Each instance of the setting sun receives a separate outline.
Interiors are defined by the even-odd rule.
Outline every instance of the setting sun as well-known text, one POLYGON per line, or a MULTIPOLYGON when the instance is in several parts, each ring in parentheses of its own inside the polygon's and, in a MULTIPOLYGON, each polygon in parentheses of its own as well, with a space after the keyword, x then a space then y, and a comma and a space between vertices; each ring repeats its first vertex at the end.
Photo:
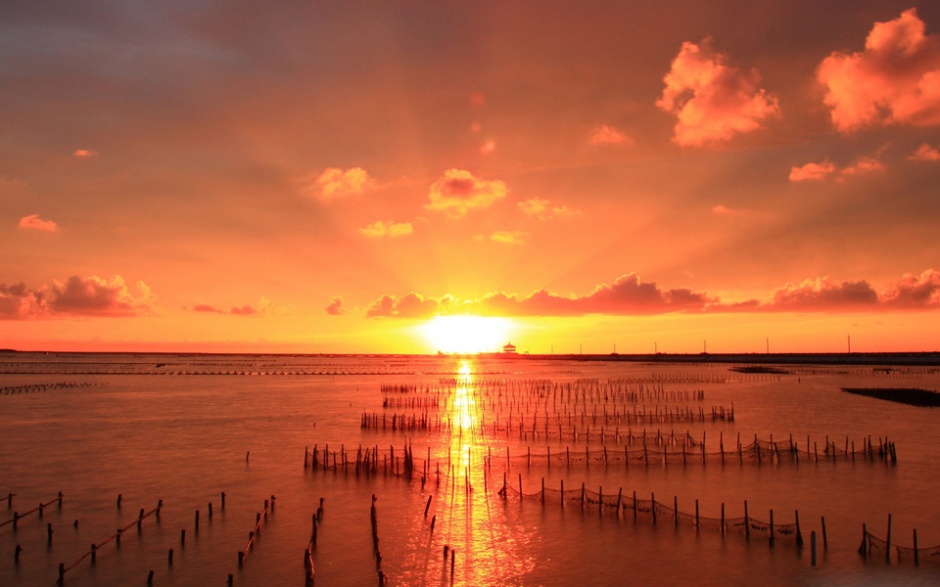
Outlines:
POLYGON ((421 334, 433 349, 440 352, 466 354, 498 351, 508 342, 512 327, 512 321, 506 318, 461 315, 457 316, 436 316, 420 327, 421 334))

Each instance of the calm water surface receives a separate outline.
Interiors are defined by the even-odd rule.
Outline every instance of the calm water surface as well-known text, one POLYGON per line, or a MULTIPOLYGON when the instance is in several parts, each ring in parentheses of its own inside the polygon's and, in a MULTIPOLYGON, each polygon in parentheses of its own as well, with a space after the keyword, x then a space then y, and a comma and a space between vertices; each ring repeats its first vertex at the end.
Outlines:
MULTIPOLYGON (((304 585, 304 557, 320 498, 324 499, 313 558, 317 585, 377 585, 380 569, 390 585, 769 585, 933 585, 940 582, 940 564, 877 555, 866 561, 857 553, 863 525, 883 539, 892 515, 892 542, 911 547, 915 527, 921 548, 940 544, 940 511, 935 470, 940 459, 937 411, 845 394, 840 386, 940 388, 937 369, 906 368, 886 374, 867 367, 788 367, 789 374, 739 374, 727 366, 454 358, 25 354, 0 357, 0 497, 13 492, 12 506, 0 500, 0 523, 63 494, 63 501, 0 527, 0 586, 56 585, 60 563, 66 565, 65 585, 145 585, 152 570, 154 585, 225 585, 230 573, 235 585, 304 585), (704 438, 707 454, 760 438, 823 447, 827 437, 843 450, 847 437, 860 451, 864 438, 889 438, 897 445, 897 465, 861 459, 739 459, 609 463, 597 459, 544 462, 546 454, 618 451, 645 431, 648 436, 704 438), (604 390, 604 386, 660 393, 630 405, 639 412, 734 407, 735 420, 610 422, 601 441, 599 424, 580 426, 578 437, 544 424, 550 409, 581 410, 566 390, 604 390), (717 530, 650 514, 561 500, 555 492, 563 482, 566 488, 657 501, 694 515, 697 500, 702 518, 741 517, 747 500, 750 517, 767 522, 773 509, 777 525, 792 523, 798 510, 805 545, 717 530), (418 469, 413 477, 329 467, 304 468, 306 449, 346 450, 351 460, 360 446, 398 454, 410 444, 418 469), (382 393, 382 385, 407 385, 441 393, 441 407, 383 407, 383 397, 422 397, 422 393, 382 393), (422 415, 427 411, 431 430, 390 430, 391 414, 422 415), (151 516, 97 551, 95 562, 81 556, 158 504, 163 499, 159 518, 151 516), (241 568, 238 561, 265 503, 276 497, 241 568), (386 415, 386 429, 361 429, 362 414, 386 415), (525 434, 491 430, 524 413, 525 434), (381 563, 375 557, 370 512, 374 494, 381 563), (817 566, 811 566, 810 533, 818 536, 817 566), (828 549, 821 547, 824 516, 828 549), (533 431, 532 413, 543 417, 533 431), (501 498, 504 475, 510 490, 501 498), (420 480, 429 454, 428 477, 420 480)), ((616 410, 598 394, 596 410, 616 410)))

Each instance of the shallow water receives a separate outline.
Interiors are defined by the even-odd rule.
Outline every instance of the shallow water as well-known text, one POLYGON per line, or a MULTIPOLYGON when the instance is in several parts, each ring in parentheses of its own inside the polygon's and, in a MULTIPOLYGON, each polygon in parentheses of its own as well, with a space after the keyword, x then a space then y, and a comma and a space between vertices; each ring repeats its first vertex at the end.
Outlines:
MULTIPOLYGON (((857 552, 863 525, 883 539, 892 514, 892 542, 911 547, 915 527, 921 548, 940 543, 940 508, 936 508, 934 469, 940 458, 935 411, 845 394, 840 386, 940 388, 940 374, 927 368, 906 368, 887 375, 865 367, 829 368, 799 367, 784 375, 741 375, 720 364, 679 365, 574 361, 379 357, 21 354, 0 356, 0 496, 15 493, 11 507, 0 500, 0 523, 64 493, 61 508, 54 504, 0 528, 0 585, 54 585, 62 562, 67 585, 144 585, 151 570, 154 585, 224 585, 230 573, 235 585, 303 585, 303 559, 320 497, 325 499, 313 556, 317 585, 376 585, 380 568, 392 585, 619 585, 623 583, 721 585, 810 585, 937 584, 940 564, 885 557, 883 551, 865 561, 857 552), (525 462, 522 455, 602 450, 597 425, 587 446, 583 427, 579 438, 489 431, 498 410, 484 398, 483 383, 529 388, 534 381, 549 381, 558 406, 559 389, 612 382, 678 393, 702 391, 703 400, 661 398, 639 404, 644 408, 734 406, 735 421, 663 422, 617 426, 619 434, 705 437, 708 453, 760 438, 822 447, 827 436, 842 450, 847 436, 860 449, 864 438, 890 438, 898 447, 897 465, 862 459, 742 460, 609 464, 525 462), (567 490, 585 490, 659 502, 693 514, 697 499, 702 518, 741 517, 746 499, 750 517, 767 522, 773 509, 777 524, 792 523, 798 510, 805 544, 730 533, 666 517, 607 508, 549 497, 563 482, 567 490), (382 413, 382 384, 439 387, 446 381, 450 430, 416 431, 362 430, 362 413, 382 413), (355 451, 360 446, 400 450, 408 442, 420 467, 415 477, 304 467, 305 448, 355 451), (273 495, 276 505, 261 522, 260 533, 239 568, 237 553, 245 547, 258 515, 273 495), (134 527, 96 552, 96 561, 80 558, 121 527, 134 527), (377 565, 369 515, 374 494, 381 563, 377 565), (511 489, 522 486, 527 499, 499 496, 504 474, 511 489), (161 512, 134 525, 141 509, 150 510, 163 500, 161 512), (811 566, 810 533, 818 536, 817 566, 811 566), (424 484, 419 471, 429 451, 433 465, 424 484), (22 386, 56 383, 75 385, 26 390, 22 386), (503 457, 508 449, 514 457, 508 472, 503 457), (822 516, 826 525, 827 549, 822 546, 822 516)), ((612 439, 609 425, 605 441, 612 453, 625 445, 612 439)), ((385 415, 424 411, 395 407, 385 415)), ((506 403, 499 408, 503 424, 509 415, 506 403)))

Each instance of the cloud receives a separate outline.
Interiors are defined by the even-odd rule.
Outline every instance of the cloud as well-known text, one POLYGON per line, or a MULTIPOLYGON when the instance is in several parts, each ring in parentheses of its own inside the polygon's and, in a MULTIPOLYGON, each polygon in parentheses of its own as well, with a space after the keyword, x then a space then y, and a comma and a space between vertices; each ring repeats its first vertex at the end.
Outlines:
POLYGON ((820 181, 827 178, 835 172, 836 168, 834 164, 827 160, 817 163, 807 163, 800 167, 792 166, 789 176, 790 182, 816 181, 820 181))
POLYGON ((28 289, 23 283, 8 285, 0 283, 0 319, 23 319, 48 314, 48 305, 42 292, 28 289))
POLYGON ((622 132, 608 125, 601 125, 594 130, 589 140, 589 145, 633 145, 633 139, 622 132))
POLYGON ((374 183, 365 170, 359 167, 355 167, 345 170, 330 167, 325 169, 314 177, 312 175, 307 178, 308 185, 303 190, 305 194, 316 198, 322 202, 327 203, 350 196, 361 194, 374 183))
POLYGON ((665 87, 656 105, 661 109, 677 116, 673 141, 682 146, 699 146, 709 143, 728 140, 736 134, 750 132, 760 127, 763 120, 779 112, 778 99, 758 86, 760 79, 756 69, 746 71, 727 64, 728 56, 711 50, 710 39, 706 38, 700 45, 690 42, 684 42, 664 79, 665 87))
POLYGON ((95 151, 90 149, 77 149, 71 154, 76 158, 82 159, 87 158, 95 157, 99 154, 95 151))
POLYGON ((440 299, 426 299, 419 294, 412 292, 401 298, 387 295, 382 296, 370 305, 366 312, 367 317, 408 318, 425 318, 433 316, 451 305, 453 299, 448 296, 440 299))
POLYGON ((510 245, 524 245, 527 234, 522 231, 496 231, 489 236, 488 239, 498 243, 510 245))
POLYGON ((227 311, 211 305, 205 304, 198 304, 193 306, 192 310, 196 312, 206 313, 229 314, 237 316, 256 316, 265 314, 270 310, 271 302, 266 298, 262 297, 258 306, 247 305, 235 306, 227 311))
POLYGON ((940 161, 940 150, 926 143, 923 143, 913 152, 907 158, 914 161, 940 161))
POLYGON ((19 219, 18 228, 24 230, 35 230, 47 232, 54 232, 58 231, 58 226, 55 221, 41 219, 38 214, 30 214, 19 219))
POLYGON ((768 309, 779 311, 822 311, 834 309, 844 310, 848 308, 862 309, 874 307, 878 301, 877 293, 866 281, 840 282, 829 277, 804 280, 799 284, 788 283, 783 287, 774 291, 768 309))
POLYGON ((485 180, 476 178, 468 171, 456 169, 450 169, 445 171, 444 175, 430 186, 429 198, 431 202, 425 207, 430 210, 443 213, 452 218, 460 218, 466 215, 469 211, 488 207, 498 200, 506 196, 509 191, 505 183, 497 180, 485 180))
POLYGON ((153 310, 155 299, 149 287, 142 280, 136 283, 137 293, 132 293, 121 276, 114 276, 107 280, 96 276, 72 276, 63 281, 56 281, 51 285, 31 290, 22 283, 9 286, 0 283, 0 319, 17 319, 71 317, 123 317, 149 314, 153 310))
POLYGON ((790 169, 789 180, 793 182, 820 181, 828 179, 834 179, 841 181, 847 177, 866 174, 883 170, 885 165, 873 157, 863 157, 851 165, 840 169, 828 159, 818 163, 808 163, 800 167, 795 166, 790 169))
POLYGON ((674 312, 692 312, 703 311, 708 305, 718 301, 704 294, 685 289, 662 290, 653 283, 641 283, 636 273, 617 278, 613 284, 598 285, 591 294, 584 296, 563 296, 541 290, 522 298, 500 292, 491 294, 479 300, 470 300, 459 302, 449 296, 437 299, 424 297, 414 292, 400 299, 384 294, 370 306, 366 313, 370 317, 419 318, 457 312, 473 312, 484 315, 545 316, 579 316, 591 314, 628 315, 647 315, 674 312))
POLYGON ((368 238, 378 238, 387 237, 391 238, 404 236, 412 234, 414 230, 411 223, 401 223, 377 221, 359 230, 359 233, 368 238))
POLYGON ((328 305, 326 308, 326 313, 335 316, 342 315, 347 313, 342 297, 331 297, 328 305))
POLYGON ((911 8, 892 21, 875 23, 866 40, 864 51, 851 53, 834 52, 823 60, 817 70, 817 81, 826 87, 824 102, 831 110, 830 114, 833 125, 841 132, 848 133, 868 125, 898 123, 923 126, 940 124, 940 36, 926 35, 924 22, 917 16, 916 8, 911 8))
POLYGON ((933 269, 927 269, 919 275, 907 273, 899 280, 885 289, 880 298, 883 304, 893 306, 909 308, 940 307, 940 271, 933 269))
POLYGON ((518 207, 522 213, 528 216, 536 217, 543 221, 548 219, 566 217, 577 215, 578 211, 570 209, 566 205, 554 206, 547 200, 539 198, 532 198, 519 203, 518 207))
POLYGON ((743 210, 735 210, 727 207, 721 204, 719 204, 712 207, 711 210, 712 213, 721 216, 736 216, 746 214, 747 212, 743 210))
POLYGON ((594 315, 640 316, 673 313, 775 313, 788 312, 825 313, 903 310, 940 310, 940 270, 928 269, 918 275, 906 274, 886 288, 880 296, 866 280, 842 281, 829 277, 807 279, 799 283, 788 283, 772 292, 766 301, 755 299, 726 303, 715 296, 685 288, 665 289, 652 282, 642 282, 636 273, 620 276, 612 284, 600 284, 588 295, 560 295, 543 289, 526 296, 496 292, 475 300, 457 300, 449 295, 441 298, 427 298, 413 292, 402 298, 383 294, 367 310, 368 317, 405 318, 415 319, 457 313, 472 313, 477 315, 563 317, 594 315))

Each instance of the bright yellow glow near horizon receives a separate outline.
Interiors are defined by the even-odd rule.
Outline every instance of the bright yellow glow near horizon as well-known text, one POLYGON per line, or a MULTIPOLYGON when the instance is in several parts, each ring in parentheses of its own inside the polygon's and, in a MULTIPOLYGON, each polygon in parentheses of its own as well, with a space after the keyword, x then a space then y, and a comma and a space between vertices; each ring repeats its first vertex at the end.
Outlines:
POLYGON ((509 336, 513 328, 513 321, 507 318, 495 317, 483 317, 468 315, 453 315, 451 316, 437 316, 420 327, 420 332, 434 350, 446 353, 470 354, 486 352, 497 352, 510 341, 509 336))

